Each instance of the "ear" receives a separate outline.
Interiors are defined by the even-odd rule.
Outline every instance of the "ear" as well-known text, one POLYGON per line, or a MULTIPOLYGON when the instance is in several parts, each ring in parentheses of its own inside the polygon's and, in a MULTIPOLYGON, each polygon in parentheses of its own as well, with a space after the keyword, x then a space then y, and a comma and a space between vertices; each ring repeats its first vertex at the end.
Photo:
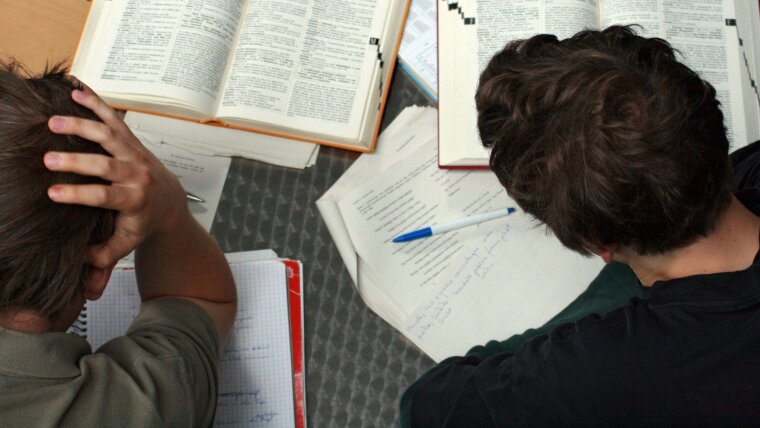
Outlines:
POLYGON ((89 264, 90 271, 85 281, 83 289, 83 295, 86 300, 98 300, 102 295, 109 280, 115 265, 115 263, 105 268, 98 268, 89 264))
POLYGON ((594 252, 603 259, 604 263, 609 263, 612 261, 617 250, 618 249, 616 245, 600 245, 594 252))

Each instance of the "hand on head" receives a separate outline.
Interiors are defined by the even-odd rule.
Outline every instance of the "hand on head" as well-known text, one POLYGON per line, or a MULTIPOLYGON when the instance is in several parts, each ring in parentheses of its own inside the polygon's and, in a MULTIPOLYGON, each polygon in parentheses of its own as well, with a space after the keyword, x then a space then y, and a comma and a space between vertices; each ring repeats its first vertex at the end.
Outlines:
POLYGON ((74 90, 71 95, 74 101, 92 110, 103 122, 74 117, 52 116, 47 123, 51 131, 59 134, 76 135, 101 145, 112 157, 96 154, 49 152, 44 157, 45 166, 51 170, 97 177, 110 181, 110 185, 91 184, 83 185, 55 184, 48 189, 48 196, 57 203, 76 204, 105 208, 118 211, 114 233, 107 242, 91 248, 88 255, 89 263, 97 267, 104 268, 111 265, 151 237, 161 233, 171 233, 172 226, 185 216, 189 216, 183 188, 177 179, 150 151, 145 148, 116 113, 88 87, 82 85, 83 90, 74 90))

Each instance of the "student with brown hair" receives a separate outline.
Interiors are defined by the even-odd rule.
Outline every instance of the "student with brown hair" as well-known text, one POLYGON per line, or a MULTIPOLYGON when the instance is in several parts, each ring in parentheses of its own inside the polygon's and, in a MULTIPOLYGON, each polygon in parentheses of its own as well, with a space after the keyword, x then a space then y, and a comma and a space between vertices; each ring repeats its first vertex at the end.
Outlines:
POLYGON ((31 78, 12 65, 0 66, 0 403, 1 426, 209 426, 213 422, 217 390, 216 367, 221 345, 230 330, 236 311, 235 285, 221 249, 190 215, 181 184, 132 134, 118 115, 88 88, 57 69, 31 78), (114 339, 93 352, 84 338, 64 333, 87 301, 101 296, 116 262, 134 249, 141 309, 125 336, 114 339))
POLYGON ((677 60, 674 51, 665 40, 641 38, 629 27, 611 27, 602 31, 583 31, 564 41, 548 34, 513 42, 494 56, 482 74, 476 97, 480 138, 491 151, 490 166, 513 199, 569 248, 587 255, 596 254, 609 263, 587 291, 546 326, 503 341, 473 348, 466 356, 446 359, 416 382, 402 397, 401 426, 472 427, 513 426, 580 426, 755 425, 760 417, 760 177, 760 147, 757 142, 731 155, 715 88, 677 60))

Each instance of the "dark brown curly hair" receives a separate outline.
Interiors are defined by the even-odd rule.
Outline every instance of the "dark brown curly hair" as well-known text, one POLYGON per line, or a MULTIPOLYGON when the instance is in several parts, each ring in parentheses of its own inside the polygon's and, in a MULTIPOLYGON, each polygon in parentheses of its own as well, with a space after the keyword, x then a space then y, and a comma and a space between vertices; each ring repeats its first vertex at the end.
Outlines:
POLYGON ((630 27, 614 26, 601 31, 583 31, 562 41, 549 34, 512 42, 494 56, 481 75, 476 97, 479 134, 484 145, 491 148, 490 166, 513 199, 526 211, 550 228, 566 247, 587 255, 605 245, 625 245, 640 254, 657 254, 688 245, 711 231, 731 200, 729 145, 715 88, 677 60, 674 50, 664 39, 639 37, 630 27))

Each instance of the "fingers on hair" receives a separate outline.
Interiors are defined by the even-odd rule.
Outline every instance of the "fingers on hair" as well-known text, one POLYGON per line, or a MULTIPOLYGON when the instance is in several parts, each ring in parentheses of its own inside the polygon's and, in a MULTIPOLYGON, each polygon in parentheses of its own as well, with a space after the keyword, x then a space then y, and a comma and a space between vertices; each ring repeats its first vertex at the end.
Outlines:
POLYGON ((115 215, 113 211, 76 205, 55 204, 46 194, 51 185, 65 183, 105 183, 101 179, 47 170, 43 163, 44 154, 51 151, 74 151, 106 154, 100 146, 79 137, 52 133, 48 128, 48 118, 56 114, 85 117, 98 120, 94 114, 71 99, 72 83, 66 79, 63 65, 50 66, 42 75, 32 75, 16 61, 0 64, 0 170, 0 255, 0 305, 11 305, 40 311, 45 316, 55 317, 73 299, 87 274, 85 255, 87 246, 105 241, 112 234, 115 215))

